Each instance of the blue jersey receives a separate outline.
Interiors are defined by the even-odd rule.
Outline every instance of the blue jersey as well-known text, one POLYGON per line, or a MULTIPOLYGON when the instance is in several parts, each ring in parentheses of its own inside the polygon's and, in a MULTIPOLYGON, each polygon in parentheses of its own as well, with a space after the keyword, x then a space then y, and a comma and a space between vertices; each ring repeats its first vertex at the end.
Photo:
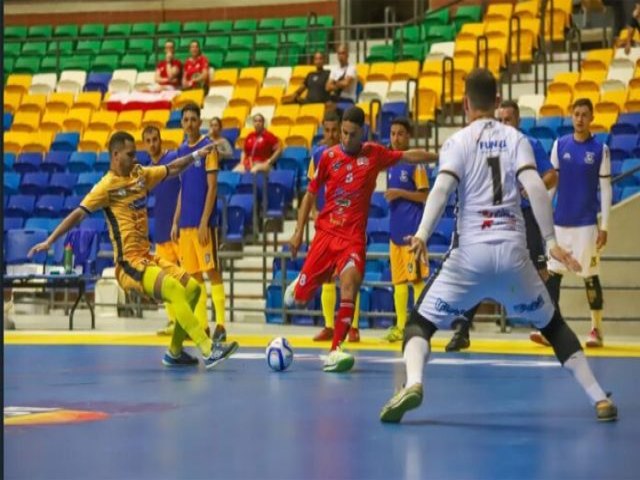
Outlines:
MULTIPOLYGON (((414 235, 420 223, 424 208, 424 204, 399 198, 390 202, 390 237, 392 242, 397 245, 403 245, 406 243, 404 238, 409 235, 414 235)), ((425 190, 429 187, 427 175, 423 166, 404 163, 399 163, 387 169, 387 188, 392 189, 400 189, 415 192, 413 191, 425 190)))
MULTIPOLYGON (((554 168, 550 161, 548 156, 543 146, 539 140, 531 136, 527 136, 533 150, 537 170, 541 178, 545 173, 554 168)), ((523 197, 521 201, 521 208, 530 208, 531 205, 528 199, 523 197)))
MULTIPOLYGON (((168 178, 162 182, 151 192, 155 198, 154 217, 155 222, 154 233, 154 238, 156 243, 164 243, 171 240, 170 235, 174 215, 180 190, 180 180, 176 177, 172 178, 168 178)), ((170 151, 163 154, 157 163, 152 164, 158 166, 167 165, 177 158, 176 151, 170 151)))
POLYGON ((557 189, 557 202, 554 214, 554 221, 555 225, 566 227, 597 225, 599 177, 610 177, 610 160, 608 147, 600 142, 592 135, 586 142, 577 142, 572 135, 567 135, 560 138, 554 143, 551 154, 551 163, 559 171, 559 179, 557 189))
MULTIPOLYGON (((193 163, 181 174, 181 209, 178 228, 198 228, 203 214, 208 189, 207 176, 218 171, 218 158, 215 148, 205 159, 201 159, 193 163)), ((211 141, 208 137, 202 136, 195 144, 191 145, 185 141, 178 149, 177 153, 178 157, 186 156, 198 150, 211 143, 211 141)), ((214 201, 214 207, 208 224, 213 227, 216 225, 216 219, 215 198, 214 201)))
MULTIPOLYGON (((314 148, 312 154, 311 161, 309 164, 308 173, 308 177, 309 181, 315 176, 315 172, 317 172, 319 163, 323 152, 328 148, 327 145, 319 145, 314 148)), ((322 210, 324 206, 325 202, 325 189, 323 184, 317 193, 316 202, 316 208, 318 212, 322 210)))

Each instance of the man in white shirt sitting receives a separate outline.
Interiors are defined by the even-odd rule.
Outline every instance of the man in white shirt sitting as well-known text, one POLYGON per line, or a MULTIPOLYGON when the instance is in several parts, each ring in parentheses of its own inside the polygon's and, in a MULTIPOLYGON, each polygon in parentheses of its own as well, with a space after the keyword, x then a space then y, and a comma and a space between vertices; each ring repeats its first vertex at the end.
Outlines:
POLYGON ((326 85, 326 90, 330 93, 332 101, 337 103, 341 101, 350 101, 355 103, 356 99, 357 76, 355 67, 348 64, 348 48, 344 43, 337 48, 337 54, 339 65, 332 67, 329 78, 326 85))

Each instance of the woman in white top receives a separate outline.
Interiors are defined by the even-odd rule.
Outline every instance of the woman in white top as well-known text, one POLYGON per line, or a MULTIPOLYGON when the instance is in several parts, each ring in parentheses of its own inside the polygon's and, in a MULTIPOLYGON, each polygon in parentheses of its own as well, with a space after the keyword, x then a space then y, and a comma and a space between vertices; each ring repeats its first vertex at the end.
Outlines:
POLYGON ((219 160, 229 159, 233 157, 233 149, 229 141, 225 137, 221 135, 222 127, 221 119, 217 117, 213 117, 210 121, 209 126, 209 137, 216 147, 219 156, 219 160))

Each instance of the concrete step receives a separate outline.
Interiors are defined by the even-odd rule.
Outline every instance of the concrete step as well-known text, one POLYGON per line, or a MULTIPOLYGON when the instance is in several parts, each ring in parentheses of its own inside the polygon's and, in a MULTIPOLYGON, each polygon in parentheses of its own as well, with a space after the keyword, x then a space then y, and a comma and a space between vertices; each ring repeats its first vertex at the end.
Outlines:
MULTIPOLYGON (((605 319, 621 319, 632 320, 640 322, 640 296, 637 291, 629 290, 620 290, 603 288, 604 306, 604 315, 605 319)), ((590 311, 586 296, 586 292, 584 288, 572 289, 562 288, 560 296, 560 308, 564 316, 568 318, 581 318, 586 319, 590 318, 590 311)))

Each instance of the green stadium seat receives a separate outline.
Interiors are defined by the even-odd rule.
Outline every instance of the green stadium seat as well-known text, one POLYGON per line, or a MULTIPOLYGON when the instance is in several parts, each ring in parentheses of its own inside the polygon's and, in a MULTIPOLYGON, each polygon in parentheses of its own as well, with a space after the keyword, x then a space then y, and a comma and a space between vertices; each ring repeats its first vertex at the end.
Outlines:
POLYGON ((79 40, 76 46, 75 53, 78 54, 96 55, 100 50, 101 45, 99 40, 79 40))
POLYGON ((279 54, 278 65, 285 66, 294 66, 298 64, 302 51, 299 47, 291 45, 285 45, 280 47, 279 54))
MULTIPOLYGON (((120 64, 120 68, 126 69, 130 69, 145 70, 147 63, 147 55, 135 54, 127 54, 122 57, 120 64)), ((153 69, 155 69, 155 60, 154 65, 153 69)))
POLYGON ((308 40, 308 36, 307 32, 297 32, 293 33, 286 33, 286 40, 282 42, 283 44, 290 45, 297 47, 302 50, 306 47, 308 40))
MULTIPOLYGON (((151 54, 151 55, 146 56, 146 70, 155 70, 158 62, 158 58, 155 54, 151 54)), ((142 64, 136 67, 139 71, 143 69, 142 64)), ((122 68, 122 63, 121 66, 122 68)))
POLYGON ((410 43, 404 43, 401 50, 396 52, 395 61, 406 60, 413 60, 422 61, 425 56, 425 44, 423 43, 416 44, 410 43))
POLYGON ((307 17, 303 17, 297 16, 299 17, 288 17, 284 19, 284 28, 299 29, 307 29, 309 22, 307 17))
POLYGON ((465 23, 480 22, 482 17, 482 7, 480 6, 466 5, 468 6, 459 6, 453 18, 453 22, 455 25, 457 33, 461 28, 465 23))
POLYGON ((402 40, 406 42, 413 43, 418 43, 423 39, 422 30, 420 26, 407 26, 395 31, 394 42, 398 43, 402 40))
POLYGON ((132 24, 120 23, 112 24, 107 26, 106 33, 107 36, 130 36, 132 29, 132 24))
POLYGON ((105 25, 101 24, 94 23, 92 24, 85 24, 80 27, 79 34, 80 37, 103 37, 105 34, 105 29, 106 31, 105 25))
POLYGON ((145 22, 141 23, 134 23, 132 26, 131 35, 154 35, 156 32, 156 24, 151 22, 145 22))
POLYGON ((259 66, 263 66, 267 68, 277 66, 277 50, 273 49, 265 49, 263 50, 257 50, 255 54, 254 65, 259 66))
POLYGON ((4 56, 3 59, 3 69, 5 77, 5 80, 7 75, 13 72, 13 68, 15 63, 15 59, 4 56))
POLYGON ((207 22, 194 21, 192 22, 185 22, 182 26, 182 34, 205 34, 207 30, 207 22))
POLYGON ((3 35, 5 39, 26 39, 28 31, 26 26, 5 26, 4 30, 3 35))
POLYGON ((87 55, 74 55, 74 56, 66 58, 62 60, 60 66, 60 70, 80 70, 89 71, 91 66, 91 56, 87 55))
POLYGON ((453 41, 456 35, 455 26, 451 25, 434 25, 427 28, 425 36, 425 41, 431 44, 441 42, 446 42, 453 41))
POLYGON ((450 21, 450 12, 448 8, 444 8, 433 12, 427 12, 422 24, 426 28, 432 26, 440 26, 449 25, 450 21))
POLYGON ((257 30, 257 19, 241 19, 235 21, 233 25, 233 31, 253 31, 257 30))
POLYGON ((124 55, 126 51, 126 40, 122 39, 111 39, 109 40, 105 40, 101 43, 100 54, 113 54, 124 55))
POLYGON ((250 51, 254 49, 254 35, 235 35, 230 38, 229 50, 233 51, 238 50, 243 50, 250 51))
POLYGON ((62 70, 61 66, 72 56, 68 55, 64 55, 57 57, 54 55, 48 55, 42 59, 40 66, 39 73, 57 73, 62 70))
POLYGON ((366 58, 367 63, 382 62, 388 62, 393 61, 394 55, 394 50, 392 45, 376 45, 371 47, 369 54, 366 58))
POLYGON ((72 54, 73 50, 73 42, 69 40, 55 40, 57 41, 52 41, 48 43, 47 53, 55 55, 58 50, 61 54, 68 55, 72 54))
POLYGON ((42 57, 46 54, 47 46, 46 42, 40 42, 28 41, 23 43, 21 54, 25 56, 33 56, 42 57))
POLYGON ((334 24, 334 19, 330 16, 321 16, 311 20, 309 31, 310 37, 307 52, 310 53, 315 53, 315 51, 319 51, 324 52, 327 47, 329 34, 329 30, 314 29, 312 25, 317 25, 321 27, 332 27, 334 24))
POLYGON ((230 40, 230 36, 209 36, 205 38, 204 49, 211 51, 219 51, 225 53, 229 48, 230 40))
POLYGON ((78 25, 70 24, 64 25, 59 25, 54 28, 53 37, 58 38, 77 37, 79 33, 79 29, 78 25))
POLYGON ((129 40, 129 43, 127 51, 129 53, 143 53, 148 54, 153 52, 154 50, 153 40, 149 38, 150 39, 144 38, 134 38, 129 40))
POLYGON ((176 22, 165 22, 158 24, 157 29, 157 33, 167 35, 176 35, 180 33, 181 26, 180 22, 174 21, 176 22))
POLYGON ((208 22, 207 31, 210 33, 218 33, 216 32, 225 33, 230 33, 233 29, 233 22, 230 20, 216 20, 208 22))
POLYGON ((203 48, 204 38, 200 37, 186 36, 188 37, 181 37, 178 42, 176 46, 176 52, 183 55, 187 54, 188 56, 189 52, 190 46, 193 41, 198 41, 201 48, 203 48))
POLYGON ((284 25, 284 19, 280 18, 264 18, 259 21, 258 26, 258 30, 281 30, 284 25))
POLYGON ((24 56, 16 59, 13 69, 13 73, 17 73, 34 74, 39 72, 40 68, 40 57, 28 57, 24 56))
POLYGON ((48 39, 52 37, 53 33, 53 27, 50 25, 36 25, 29 27, 27 35, 30 38, 41 38, 48 39))
POLYGON ((229 51, 226 55, 223 64, 223 68, 244 68, 249 67, 250 63, 250 51, 229 51))
POLYGON ((325 15, 323 16, 318 16, 316 20, 314 21, 319 25, 321 25, 327 27, 332 27, 334 24, 334 18, 331 16, 325 15))
POLYGON ((4 42, 3 47, 3 54, 5 58, 8 57, 14 58, 20 56, 22 45, 20 42, 4 42))
POLYGON ((94 58, 92 63, 91 70, 93 72, 112 72, 119 68, 119 55, 99 55, 94 58))
POLYGON ((207 58, 209 62, 209 65, 215 69, 221 68, 224 62, 224 52, 221 50, 216 50, 218 49, 213 50, 203 49, 203 53, 207 58))
POLYGON ((267 47, 274 48, 279 42, 279 33, 263 33, 257 35, 255 44, 256 48, 267 47))

